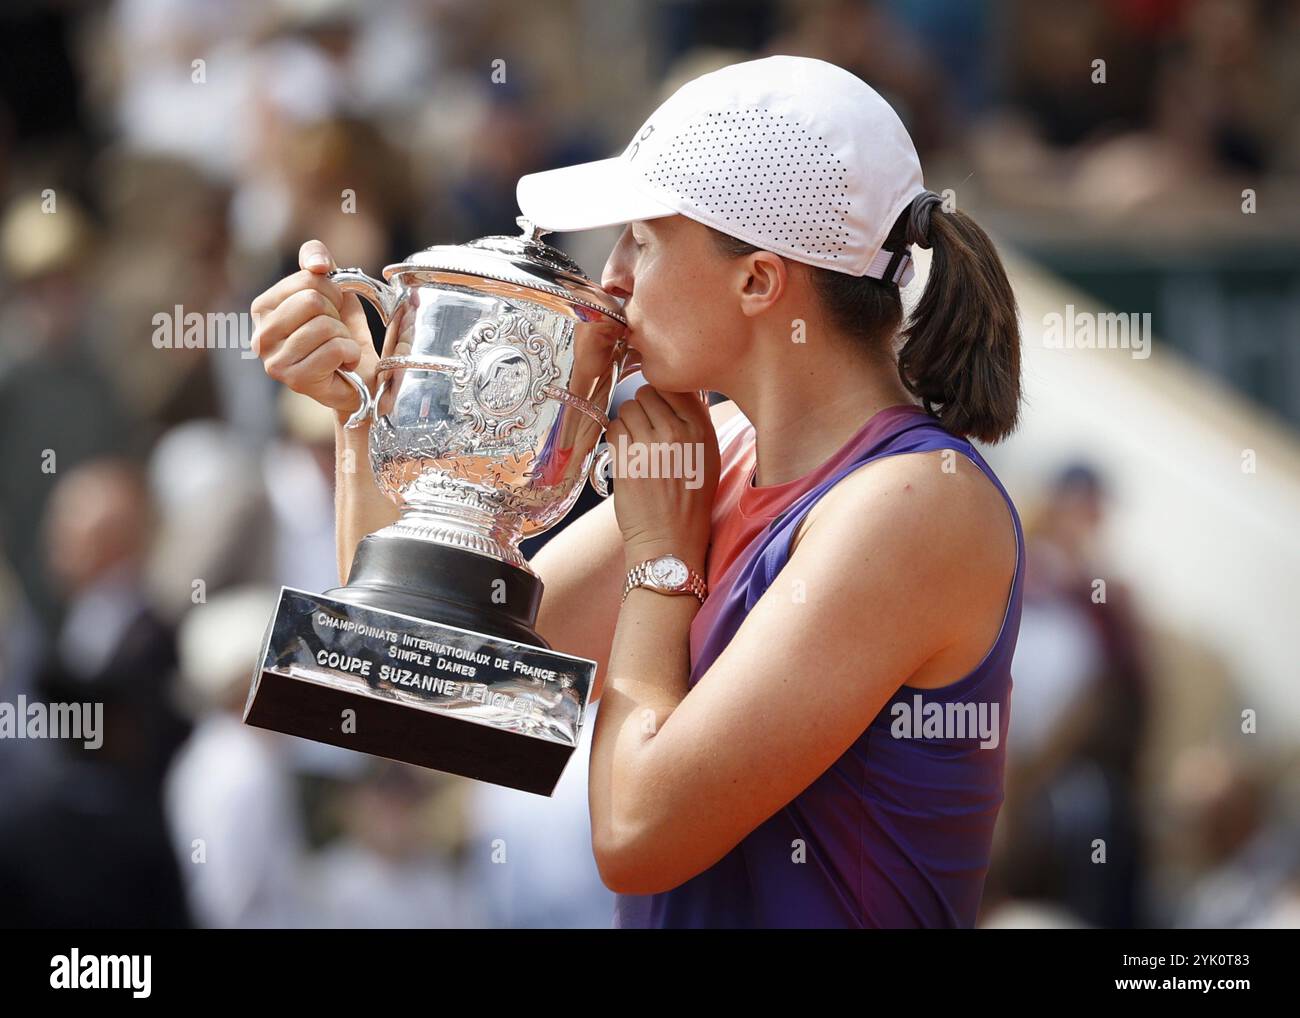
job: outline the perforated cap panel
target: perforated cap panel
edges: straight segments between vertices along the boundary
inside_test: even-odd
[[[725,232],[730,224],[754,243],[776,249],[793,248],[808,254],[836,261],[849,239],[850,200],[847,170],[828,144],[791,119],[765,109],[706,112],[685,125],[644,171],[648,183],[671,190],[714,218]]]

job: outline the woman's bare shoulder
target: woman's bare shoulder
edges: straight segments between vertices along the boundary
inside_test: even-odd
[[[795,575],[868,605],[877,602],[881,589],[908,607],[907,626],[894,635],[902,641],[914,640],[922,656],[905,683],[934,690],[958,681],[984,659],[1001,632],[1017,567],[1018,545],[1012,512],[997,486],[975,461],[965,456],[948,457],[936,450],[890,455],[859,466],[833,485],[803,518],[789,557]]]
[[[1016,563],[1016,541],[1008,507],[1000,491],[975,463],[964,455],[949,456],[946,449],[887,456],[862,465],[845,476],[819,499],[801,522],[794,539],[795,544],[815,526],[817,519],[861,517],[864,507],[897,496],[904,496],[908,514],[922,517],[926,525],[921,536],[936,548],[963,549],[967,564],[982,566],[996,574]]]

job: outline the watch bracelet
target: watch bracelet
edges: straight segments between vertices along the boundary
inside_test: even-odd
[[[644,586],[658,593],[668,596],[677,596],[688,593],[696,597],[702,605],[708,593],[706,582],[687,564],[688,577],[686,586],[679,590],[664,590],[641,582],[649,578],[649,564],[656,559],[650,558],[639,563],[628,571],[620,604],[624,602],[631,590],[639,586]]]

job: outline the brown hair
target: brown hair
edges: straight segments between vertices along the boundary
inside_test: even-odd
[[[883,246],[888,251],[902,252],[909,241],[934,249],[926,287],[905,325],[898,285],[884,280],[808,266],[816,293],[834,325],[872,350],[892,340],[902,326],[897,365],[902,384],[952,433],[995,444],[1013,431],[1018,421],[1020,398],[1020,337],[1016,301],[999,256],[985,232],[962,211],[944,212],[932,194],[922,209],[915,201],[900,214]],[[710,227],[721,254],[739,256],[763,250]]]

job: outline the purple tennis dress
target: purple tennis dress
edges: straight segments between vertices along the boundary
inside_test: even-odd
[[[1016,533],[1017,563],[1000,633],[982,663],[959,680],[935,691],[901,686],[850,748],[807,788],[760,825],[714,865],[674,889],[651,895],[617,895],[615,928],[838,928],[973,927],[990,859],[994,826],[1003,798],[1003,776],[1012,684],[1010,668],[1020,623],[1025,551],[1019,515],[998,478],[970,443],[951,434],[921,408],[896,405],[874,414],[833,457],[803,479],[758,489],[752,486],[753,427],[739,414],[719,426],[724,466],[715,508],[715,540],[720,530],[754,534],[709,562],[710,595],[692,623],[690,687],[700,680],[786,563],[797,524],[826,491],[857,466],[886,456],[948,449],[965,455],[993,482],[1006,501]],[[997,729],[996,741],[967,728],[931,731],[924,737],[894,738],[895,704],[906,704],[913,718],[934,714],[931,703],[950,716],[983,709],[986,729]]]

